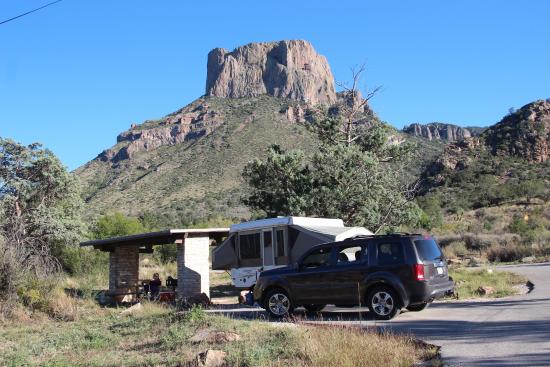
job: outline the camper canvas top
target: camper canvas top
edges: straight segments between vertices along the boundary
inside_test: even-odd
[[[340,219],[322,218],[300,217],[296,217],[290,216],[288,217],[281,217],[264,219],[235,224],[230,227],[230,233],[245,231],[270,227],[289,225],[295,225],[307,227],[344,227],[344,222]]]

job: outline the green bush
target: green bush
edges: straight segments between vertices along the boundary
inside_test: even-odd
[[[91,236],[96,239],[102,239],[112,237],[122,236],[140,233],[147,230],[138,218],[129,217],[117,212],[117,213],[105,215],[99,218],[93,227],[91,232]]]
[[[108,253],[98,251],[90,248],[70,247],[66,247],[61,249],[57,257],[65,271],[71,275],[86,274],[98,271],[108,271]]]

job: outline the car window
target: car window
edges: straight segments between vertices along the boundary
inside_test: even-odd
[[[355,246],[342,246],[338,248],[337,261],[337,265],[352,263],[357,263],[365,259],[365,251],[363,251],[361,246],[353,245]]]
[[[382,243],[378,243],[377,247],[378,265],[393,265],[400,264],[404,263],[404,257],[403,248],[400,242],[386,242]]]
[[[421,260],[433,261],[434,260],[442,260],[442,254],[440,249],[436,242],[432,239],[424,239],[422,240],[415,240],[414,243],[417,250],[419,256]]]
[[[331,247],[324,247],[314,251],[305,257],[302,262],[302,268],[317,268],[326,266],[330,265]]]

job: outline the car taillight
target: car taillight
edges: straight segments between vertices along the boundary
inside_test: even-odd
[[[422,264],[415,264],[413,268],[413,273],[414,279],[420,281],[425,280],[424,269],[424,265]]]

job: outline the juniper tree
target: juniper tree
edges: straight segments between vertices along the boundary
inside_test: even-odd
[[[416,187],[416,182],[404,182],[406,165],[413,159],[414,148],[410,143],[398,141],[396,131],[376,118],[357,89],[363,67],[354,73],[352,87],[344,90],[337,105],[329,109],[316,109],[307,127],[317,135],[319,144],[315,152],[308,156],[300,150],[283,151],[279,146],[271,146],[266,160],[256,160],[248,164],[242,172],[251,190],[244,202],[253,210],[264,212],[269,216],[282,215],[299,215],[342,218],[346,224],[364,226],[375,232],[405,224],[416,224],[420,211],[413,200]],[[367,98],[373,97],[374,93],[367,93]]]
[[[20,268],[27,273],[39,277],[46,277],[60,268],[58,258],[64,247],[77,244],[83,231],[83,224],[80,215],[83,203],[80,194],[80,188],[76,177],[68,172],[56,156],[50,151],[37,144],[25,146],[8,139],[0,139],[0,235],[4,241],[1,257],[17,263]]]

